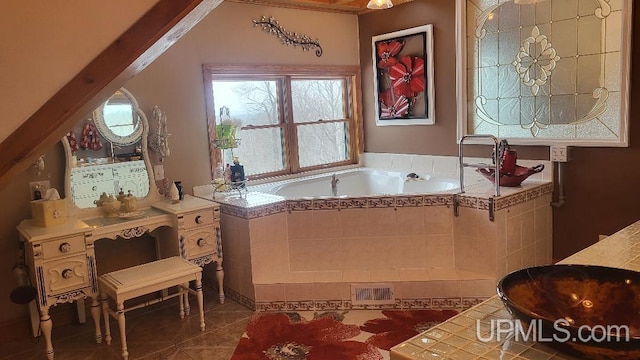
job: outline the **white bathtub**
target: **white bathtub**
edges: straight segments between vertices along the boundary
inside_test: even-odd
[[[250,190],[278,195],[288,198],[308,198],[332,196],[331,178],[334,173],[339,181],[337,185],[337,196],[342,197],[391,195],[404,194],[426,194],[448,192],[456,192],[459,188],[459,179],[451,177],[431,174],[417,174],[421,177],[417,180],[406,178],[408,173],[368,168],[358,168],[354,169],[296,179],[264,184],[251,187]]]

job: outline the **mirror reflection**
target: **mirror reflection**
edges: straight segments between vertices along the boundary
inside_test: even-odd
[[[96,202],[102,193],[117,195],[121,192],[125,194],[130,193],[138,198],[148,197],[153,181],[146,151],[148,128],[146,116],[139,108],[137,101],[130,92],[122,88],[94,111],[91,118],[83,121],[72,129],[63,140],[67,154],[66,190],[67,198],[72,199],[72,205],[80,209],[96,208]]]
[[[142,134],[143,128],[140,124],[140,118],[138,109],[134,106],[131,95],[126,93],[123,88],[114,94],[109,100],[95,111],[93,116],[97,129],[102,137],[111,143],[120,146],[130,145],[140,141]]]

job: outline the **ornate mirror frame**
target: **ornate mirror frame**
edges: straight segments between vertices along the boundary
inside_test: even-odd
[[[628,147],[632,0],[594,0],[590,2],[577,1],[541,0],[526,4],[511,0],[456,0],[457,77],[458,139],[467,134],[488,134],[507,139],[511,144],[534,145],[606,146]]]
[[[146,115],[139,107],[137,102],[131,93],[122,87],[120,90],[130,99],[135,111],[139,115],[140,127],[140,133],[139,138],[141,145],[142,156],[146,171],[149,184],[149,190],[146,197],[138,197],[138,208],[144,208],[149,207],[153,203],[161,200],[155,181],[152,165],[150,161],[148,150],[148,142],[149,126]],[[103,216],[104,214],[103,210],[97,207],[81,208],[76,205],[73,199],[73,191],[71,187],[71,174],[74,164],[73,153],[67,135],[61,139],[65,152],[66,163],[65,170],[65,197],[67,209],[69,216],[76,216],[85,218]],[[94,111],[94,117],[97,111],[101,111],[103,107],[108,101],[108,100]],[[138,141],[136,139],[132,144]],[[102,163],[101,166],[106,166]]]
[[[93,114],[94,123],[100,135],[113,144],[124,146],[133,144],[139,141],[143,134],[144,128],[141,124],[141,119],[146,118],[145,114],[140,109],[136,99],[131,93],[124,88],[121,88],[108,100],[96,109]],[[138,115],[138,123],[131,134],[123,136],[114,133],[107,124],[104,115],[105,107],[114,96],[118,95],[120,93],[131,103],[132,113]]]

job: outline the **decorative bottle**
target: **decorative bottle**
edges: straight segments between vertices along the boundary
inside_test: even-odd
[[[214,179],[217,183],[220,180],[224,180],[224,168],[221,163],[222,162],[218,162],[215,169],[214,174]]]
[[[177,203],[179,200],[179,191],[175,183],[176,182],[171,182],[170,185],[169,192],[169,196],[170,200],[174,203]]]
[[[245,179],[244,169],[242,165],[240,165],[238,157],[234,157],[233,162],[235,164],[230,167],[231,171],[231,181],[235,183],[240,183],[244,181]]]
[[[231,180],[231,175],[230,164],[227,163],[226,166],[224,173],[224,178],[226,183],[231,183],[232,179]]]

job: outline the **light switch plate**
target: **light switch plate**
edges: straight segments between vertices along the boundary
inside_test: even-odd
[[[39,190],[43,199],[47,191],[50,187],[50,181],[48,180],[43,180],[41,181],[34,181],[29,183],[30,198],[31,200],[35,200],[35,196],[34,195],[36,190]]]
[[[568,160],[568,147],[566,146],[550,146],[550,161],[555,162],[567,162]]]
[[[165,179],[164,178],[164,168],[162,164],[157,164],[159,165],[154,165],[154,177],[156,181]]]

